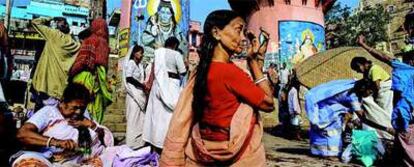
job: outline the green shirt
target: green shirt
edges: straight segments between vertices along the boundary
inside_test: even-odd
[[[76,41],[72,38],[70,34],[65,34],[56,29],[49,28],[48,26],[42,25],[50,19],[39,18],[32,20],[32,25],[35,30],[44,38],[46,42],[42,53],[39,59],[33,78],[32,85],[36,91],[45,93],[50,96],[56,98],[60,99],[67,84],[68,72],[72,65],[80,48],[80,43]]]

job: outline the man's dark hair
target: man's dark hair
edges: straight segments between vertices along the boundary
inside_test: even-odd
[[[69,25],[66,19],[67,18],[61,17],[56,17],[52,19],[56,22],[64,22],[64,26],[58,26],[57,29],[58,29],[63,33],[67,34],[71,32],[70,31]]]
[[[372,62],[368,60],[364,57],[354,57],[351,61],[350,66],[352,67],[350,68],[356,71],[358,68],[359,70],[359,68],[358,64],[362,64],[363,65],[367,63],[372,64]]]
[[[177,48],[180,42],[176,37],[169,37],[166,41],[164,46],[168,48],[178,49]]]
[[[358,97],[362,97],[364,91],[369,90],[374,90],[372,91],[377,92],[376,87],[376,83],[374,81],[367,79],[360,79],[362,80],[358,80],[355,84],[353,88],[353,92],[355,92]]]
[[[80,84],[74,83],[70,83],[65,89],[63,93],[63,102],[67,103],[72,101],[75,100],[82,100],[88,103],[91,101],[91,95],[89,90],[84,86]]]
[[[57,22],[62,21],[66,24],[68,24],[67,20],[65,19],[67,18],[61,17],[54,17],[53,20]]]

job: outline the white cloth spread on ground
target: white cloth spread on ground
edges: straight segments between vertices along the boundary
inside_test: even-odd
[[[170,78],[168,72],[179,74],[183,73],[186,71],[182,55],[178,52],[170,49],[164,48],[160,48],[155,51],[154,68],[154,72],[155,76],[154,80],[149,97],[148,102],[145,119],[144,128],[144,132],[143,136],[145,141],[150,143],[155,146],[161,148],[163,147],[165,137],[168,130],[169,125],[172,114],[173,109],[174,109],[180,94],[181,89],[180,84],[180,79]]]

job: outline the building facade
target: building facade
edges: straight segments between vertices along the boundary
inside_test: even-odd
[[[18,3],[12,7],[11,11],[11,15],[10,30],[22,30],[29,27],[29,21],[34,18],[41,17],[53,18],[54,17],[65,17],[71,27],[75,30],[73,35],[77,35],[80,30],[76,30],[83,25],[87,26],[90,9],[84,6],[77,6],[72,3],[65,3],[70,1],[58,0],[32,0],[27,3]],[[5,13],[5,4],[0,4],[0,15],[4,17]]]
[[[189,42],[189,51],[187,61],[188,61],[189,71],[194,71],[194,70],[199,63],[200,59],[199,55],[198,54],[198,50],[200,46],[202,35],[203,35],[201,26],[201,22],[195,21],[190,21],[189,28],[188,40]]]
[[[92,19],[100,17],[106,19],[106,15],[107,11],[106,6],[106,0],[90,0],[90,18]]]
[[[389,37],[389,41],[379,42],[376,47],[386,52],[391,52],[389,53],[397,54],[401,52],[406,45],[405,41],[407,36],[407,35],[403,28],[403,24],[405,19],[405,15],[409,12],[414,9],[414,1],[410,0],[378,0],[374,1],[370,0],[361,0],[359,5],[358,10],[363,10],[367,7],[377,5],[383,6],[386,11],[390,14],[391,20],[389,24],[384,26],[388,27],[387,28],[387,34]]]
[[[83,30],[88,25],[89,12],[89,8],[75,3],[66,3],[73,1],[65,0],[38,0],[24,1],[18,1],[14,0],[12,5],[9,28],[9,45],[11,49],[11,52],[14,57],[15,72],[30,70],[33,65],[37,56],[42,52],[45,41],[30,25],[30,21],[35,18],[42,17],[48,18],[59,17],[65,17],[67,20],[71,28],[71,35],[77,36],[81,30]],[[4,3],[0,3],[0,17],[4,17],[6,8]]]

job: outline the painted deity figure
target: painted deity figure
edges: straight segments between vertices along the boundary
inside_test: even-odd
[[[303,41],[300,46],[297,46],[297,51],[293,58],[292,63],[295,64],[299,63],[308,58],[312,56],[318,52],[318,48],[315,47],[314,42],[314,36],[310,29],[306,29],[308,30],[303,31],[302,36],[302,41]]]
[[[163,46],[167,38],[174,36],[180,41],[179,49],[185,52],[187,47],[187,42],[185,38],[185,34],[181,31],[177,24],[181,16],[181,11],[179,1],[173,0],[166,1],[164,0],[154,0],[149,2],[147,8],[151,16],[150,17],[147,22],[147,24],[142,36],[142,42],[144,46],[145,53],[145,57],[154,58],[154,50]]]
[[[306,59],[311,56],[312,56],[318,52],[317,48],[314,46],[312,38],[310,36],[306,36],[306,37],[302,44],[300,48],[300,50],[303,55],[304,59]]]

